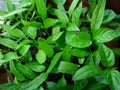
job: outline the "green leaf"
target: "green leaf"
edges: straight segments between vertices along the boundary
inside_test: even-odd
[[[119,56],[120,56],[120,48],[113,48],[112,51]]]
[[[35,39],[37,35],[37,28],[36,27],[32,27],[30,26],[27,31],[27,34],[30,38]]]
[[[90,34],[86,32],[81,32],[77,35],[73,32],[68,32],[66,35],[66,44],[67,44],[74,47],[79,48],[84,48],[90,46],[92,43]]]
[[[55,27],[54,29],[53,27],[52,34],[52,41],[54,41],[58,40],[63,33],[64,32],[60,31],[60,27]]]
[[[1,60],[4,56],[1,49],[0,50],[0,58]]]
[[[102,64],[106,67],[110,67],[114,65],[115,61],[115,56],[112,50],[103,44],[99,44],[99,52]]]
[[[69,21],[68,17],[65,12],[62,11],[58,9],[54,9],[53,11],[54,13],[57,17],[57,18],[63,22],[68,23]]]
[[[89,51],[86,49],[82,49],[74,48],[71,50],[71,54],[74,56],[79,57],[84,57],[89,55]]]
[[[34,27],[41,28],[42,24],[42,23],[34,21],[28,22],[30,21],[21,20],[22,22],[25,26],[29,26]]]
[[[119,37],[120,37],[120,30],[111,30],[107,28],[101,28],[93,32],[93,37],[96,42],[107,42],[115,39]]]
[[[77,80],[86,79],[87,78],[96,76],[101,74],[102,72],[101,68],[97,65],[86,65],[84,66],[78,70],[77,71],[74,75],[73,78],[73,80]]]
[[[30,45],[24,45],[20,48],[19,53],[23,56],[27,53],[30,48]]]
[[[69,17],[73,14],[74,10],[76,7],[79,1],[80,0],[73,0],[71,5],[70,6],[68,11]]]
[[[91,30],[95,30],[99,29],[101,25],[103,20],[105,7],[106,1],[107,0],[99,0],[97,5],[96,6],[96,7],[92,15],[91,24]]]
[[[0,38],[0,44],[12,49],[16,49],[17,43],[14,41],[8,38]]]
[[[40,64],[37,62],[31,62],[27,64],[26,65],[32,69],[32,70],[36,72],[40,72],[44,71],[46,67],[45,66]]]
[[[70,61],[71,59],[71,47],[69,46],[65,46],[63,50],[62,57],[63,60],[66,61]]]
[[[27,84],[22,86],[23,87],[19,89],[21,90],[34,90],[38,87],[47,79],[48,75],[48,73],[41,73],[41,74]]]
[[[72,23],[76,23],[74,24],[79,25],[80,16],[82,11],[82,1],[77,8],[75,10],[72,15]]]
[[[57,88],[58,87],[66,86],[67,84],[66,80],[65,79],[63,75],[62,78],[61,77],[57,84]]]
[[[16,52],[9,52],[4,55],[5,60],[18,60],[19,58]]]
[[[39,47],[43,50],[48,57],[52,57],[54,55],[54,51],[52,46],[47,43],[48,42],[43,39],[44,38],[39,38],[37,42],[38,42]],[[46,49],[46,47],[47,47],[47,48]]]
[[[103,23],[107,23],[114,19],[116,17],[116,13],[112,10],[109,9],[105,10],[105,14],[103,19]]]
[[[21,8],[19,9],[17,9],[4,15],[2,17],[5,19],[16,14],[26,11],[28,9]]]
[[[77,71],[78,67],[78,65],[76,64],[70,63],[72,62],[61,61],[58,67],[58,72],[64,73],[67,74],[73,74]]]
[[[36,58],[39,63],[42,64],[46,61],[46,55],[44,51],[43,50],[39,50],[36,54]]]
[[[49,28],[54,25],[58,22],[58,19],[48,18],[47,17],[44,21],[44,28]]]
[[[55,66],[58,61],[60,58],[62,54],[62,52],[60,52],[56,54],[53,58],[48,68],[47,73],[50,73]]]
[[[76,24],[74,23],[70,23],[68,27],[67,26],[67,31],[80,31],[80,30]]]
[[[66,1],[67,0],[52,0],[55,2],[53,3],[64,5]]]
[[[9,12],[12,11],[13,11],[13,9],[12,0],[7,0],[6,2],[7,8]]]
[[[25,78],[16,68],[13,61],[11,59],[10,64],[10,71],[14,74],[17,79],[17,80],[21,81],[25,80]]]
[[[105,76],[110,88],[112,89],[110,90],[120,90],[120,72],[116,70],[112,69],[114,70],[107,70],[109,69],[105,70]]]
[[[3,24],[1,26],[3,30],[7,32],[8,34],[13,36],[16,37],[21,38],[25,38],[25,36],[23,32],[19,29],[17,28],[12,28],[14,27],[9,25]]]
[[[21,72],[21,74],[22,74],[27,77],[27,78],[32,79],[36,77],[35,73],[28,67],[20,63],[15,63],[15,65],[19,72]]]
[[[45,19],[47,15],[47,11],[46,4],[45,0],[36,0],[36,5],[37,11],[40,17],[44,20]]]

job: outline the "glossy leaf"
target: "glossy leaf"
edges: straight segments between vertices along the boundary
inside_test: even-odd
[[[60,31],[60,27],[55,27],[54,29],[53,27],[52,34],[52,41],[54,41],[58,40],[63,33],[64,32]]]
[[[68,27],[67,26],[67,31],[80,31],[80,30],[76,24],[74,23],[70,23]]]
[[[57,23],[59,21],[56,19],[50,18],[46,18],[44,21],[44,28],[49,28]]]
[[[99,52],[102,64],[106,67],[110,67],[114,65],[115,61],[115,56],[112,50],[103,44],[100,44],[99,48]]]
[[[43,50],[39,50],[36,54],[36,58],[39,63],[42,64],[46,61],[46,55],[44,51]]]
[[[30,45],[24,45],[20,48],[19,53],[23,56],[27,53],[30,48]]]
[[[113,48],[112,51],[119,56],[120,56],[120,48]]]
[[[17,45],[17,43],[11,39],[7,38],[0,38],[0,44],[10,48],[13,49],[15,49]]]
[[[76,23],[74,24],[79,25],[80,16],[82,11],[82,1],[77,8],[75,10],[72,15],[72,23]]]
[[[25,80],[25,78],[16,68],[13,61],[10,61],[10,71],[14,74],[17,79],[17,80],[21,81]]]
[[[76,64],[70,63],[72,62],[61,61],[58,67],[58,72],[64,73],[67,74],[73,74],[77,71],[78,67],[78,65]]]
[[[74,56],[79,57],[84,57],[89,55],[89,53],[87,49],[80,49],[74,48],[71,50],[71,54]]]
[[[120,30],[110,30],[107,28],[103,28],[99,29],[93,32],[93,36],[94,40],[96,40],[98,42],[107,42],[115,39],[119,37],[120,37]]]
[[[21,20],[24,25],[27,26],[36,27],[41,28],[42,24],[42,23],[34,21],[28,22],[30,21]]]
[[[71,46],[78,48],[84,48],[90,46],[92,43],[90,34],[86,32],[81,32],[77,35],[76,35],[73,33],[67,33],[66,38],[66,43]],[[70,35],[71,34],[73,35]],[[70,38],[69,39],[69,37],[70,37]]]
[[[51,57],[54,55],[54,51],[52,46],[47,43],[48,42],[43,39],[44,38],[39,38],[37,42],[38,42],[39,47],[45,52],[46,56]],[[46,47],[47,47],[47,48],[46,49]]]
[[[11,27],[13,26],[2,24],[1,26],[4,31],[5,31],[10,35],[15,36],[13,37],[23,38],[26,36],[24,34],[20,29],[16,28]]]
[[[64,77],[63,75],[62,78],[61,77],[57,84],[57,87],[61,87],[67,85],[67,83]]]
[[[43,65],[41,65],[37,62],[31,62],[27,64],[26,65],[32,69],[32,70],[36,72],[40,72],[44,71],[46,67]]]
[[[9,52],[5,54],[4,57],[5,60],[18,60],[19,58],[16,52]]]
[[[56,54],[53,58],[48,68],[47,73],[50,73],[57,63],[61,56],[62,52],[60,52]]]
[[[102,74],[102,72],[101,68],[97,65],[86,65],[84,66],[78,70],[76,72],[73,77],[73,80],[80,80],[92,77]]]
[[[65,46],[63,50],[62,57],[63,60],[66,61],[70,61],[71,59],[71,47],[69,46]]]
[[[37,35],[37,28],[33,27],[30,26],[27,31],[27,34],[30,38],[35,39]]]
[[[105,9],[105,14],[103,19],[103,23],[107,23],[113,20],[116,16],[115,12],[113,10],[107,9],[106,11]]]
[[[120,72],[117,72],[119,71],[112,69],[114,70],[107,70],[109,69],[105,70],[105,76],[110,88],[112,89],[110,90],[119,90],[120,88]]]
[[[2,16],[4,19],[14,15],[17,14],[18,14],[27,10],[28,9],[21,8],[19,9],[17,9],[4,15]]]
[[[73,13],[79,1],[80,0],[73,0],[69,8],[68,13],[70,17]]]
[[[22,74],[27,77],[27,78],[32,79],[36,77],[35,73],[28,67],[20,63],[15,63],[15,65],[19,72],[21,72],[21,74]]]
[[[53,3],[64,5],[66,1],[67,0],[52,0],[55,2]]]
[[[46,4],[45,0],[36,0],[36,5],[37,11],[40,17],[44,20],[45,19],[47,15],[47,11]]]
[[[37,88],[47,79],[48,75],[48,73],[41,73],[41,74],[27,84],[22,86],[23,87],[19,89],[21,90],[33,90]]]
[[[95,9],[94,10],[94,11],[92,15],[91,24],[91,30],[95,30],[99,29],[102,23],[104,15],[105,3],[106,5],[106,0],[99,0],[97,5]]]

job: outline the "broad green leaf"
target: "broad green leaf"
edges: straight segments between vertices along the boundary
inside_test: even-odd
[[[78,65],[76,64],[74,64],[70,62],[65,61],[61,61],[58,67],[58,72],[64,73],[67,74],[73,74],[77,71],[78,67]]]
[[[64,5],[66,1],[67,0],[53,0],[55,4],[56,2],[57,6],[59,4]]]
[[[57,18],[63,22],[68,23],[69,21],[68,17],[65,12],[62,11],[58,9],[54,9],[53,11],[54,13],[57,17]]]
[[[34,90],[40,86],[47,78],[48,77],[48,73],[41,73],[41,74],[27,84],[22,86],[23,87],[19,89],[21,90]]]
[[[72,14],[72,23],[76,23],[74,24],[79,25],[80,16],[82,11],[82,1]]]
[[[5,54],[4,57],[5,60],[18,60],[19,58],[16,52],[9,52]]]
[[[50,82],[46,82],[48,90],[49,89],[50,90],[54,90],[57,86],[58,85],[54,82],[48,81]]]
[[[41,64],[43,64],[46,60],[46,55],[44,51],[43,50],[39,50],[36,54],[36,60]]]
[[[0,58],[1,60],[4,56],[0,48]]]
[[[57,84],[57,88],[58,87],[66,86],[67,84],[66,80],[65,79],[63,75],[62,78],[61,77]]]
[[[36,27],[32,27],[30,26],[27,31],[27,34],[30,38],[35,39],[37,35],[37,28]]]
[[[78,63],[80,64],[84,64],[85,58],[86,57],[81,57],[83,58],[78,58]]]
[[[24,45],[20,48],[19,53],[23,56],[27,53],[30,48],[30,45]]]
[[[79,80],[75,82],[73,90],[83,90],[88,83],[88,80],[86,79],[82,79],[84,80]]]
[[[42,24],[42,23],[34,21],[28,22],[30,21],[21,20],[22,22],[25,26],[29,26],[34,27],[41,28]]]
[[[54,41],[58,40],[63,33],[63,32],[60,31],[60,27],[55,27],[54,29],[53,27],[52,34],[52,41]]]
[[[6,2],[7,8],[9,12],[12,11],[13,11],[13,9],[12,0],[6,0]]]
[[[99,29],[101,25],[103,20],[105,7],[106,1],[107,0],[99,0],[97,6],[96,4],[96,9],[95,7],[94,11],[92,15],[91,22],[90,26],[91,24],[90,28],[91,26],[91,30],[94,30],[92,31]]]
[[[73,14],[74,10],[76,7],[79,1],[80,0],[73,0],[71,5],[70,6],[68,11],[69,17]]]
[[[97,0],[88,0],[88,1],[90,5],[90,12],[93,13],[94,9],[95,9]]]
[[[27,64],[26,65],[32,69],[32,70],[36,72],[40,72],[44,71],[46,67],[43,65],[41,65],[37,62],[31,62]]]
[[[24,34],[20,29],[16,28],[11,27],[13,26],[2,24],[1,26],[4,31],[5,31],[10,35],[15,36],[13,37],[23,38],[26,36]]]
[[[119,56],[120,56],[120,48],[113,48],[112,51]]]
[[[14,74],[17,79],[17,80],[21,81],[25,80],[25,78],[16,68],[13,61],[11,59],[10,64],[10,71]]]
[[[63,60],[66,61],[70,61],[71,59],[71,47],[69,46],[65,46],[63,50],[62,57]]]
[[[112,69],[114,70],[110,70],[109,69],[105,70],[105,76],[110,88],[112,89],[110,90],[120,90],[120,72],[116,70]]]
[[[49,28],[54,25],[58,22],[58,19],[48,18],[47,17],[44,21],[44,28]]]
[[[38,14],[43,20],[45,19],[47,15],[47,11],[46,4],[45,0],[36,0],[36,6]]]
[[[39,47],[43,50],[48,57],[52,57],[54,55],[54,51],[52,46],[47,43],[48,42],[43,39],[44,38],[39,38],[37,42],[38,42]]]
[[[67,26],[67,31],[80,31],[80,30],[76,24],[74,23],[70,23],[68,27]]]
[[[106,67],[110,67],[114,65],[115,61],[115,56],[112,50],[103,44],[99,44],[99,52],[102,64]]]
[[[85,89],[88,90],[104,90],[104,89],[106,86],[107,85],[97,82],[93,83],[91,83],[87,85]]]
[[[120,30],[111,30],[107,28],[103,28],[99,29],[93,32],[93,37],[95,41],[100,42],[107,42],[115,39],[120,37]]]
[[[77,35],[73,34],[75,33],[69,33],[69,31],[66,35],[66,44],[67,44],[74,47],[79,48],[84,48],[90,46],[92,43],[90,34],[86,32],[81,32]]]
[[[17,43],[11,39],[7,38],[0,38],[0,44],[12,49],[16,49]]]
[[[106,11],[105,9],[105,14],[103,19],[103,23],[107,23],[114,19],[116,16],[115,12],[113,10],[107,9]]]
[[[21,8],[19,9],[17,9],[4,15],[2,17],[5,19],[16,14],[18,14],[27,10],[28,9]]]
[[[21,74],[22,74],[27,77],[27,78],[32,79],[36,77],[36,74],[28,67],[20,63],[15,63],[15,65],[19,72],[21,72]]]
[[[47,73],[50,73],[57,63],[60,58],[62,54],[62,52],[60,52],[56,54],[53,58],[48,68]]]
[[[96,76],[101,74],[102,73],[102,69],[97,65],[86,65],[84,66],[78,70],[77,71],[74,75],[73,78],[73,80],[79,80],[86,79],[87,78]]]
[[[86,49],[80,49],[74,48],[71,50],[71,54],[74,56],[79,57],[84,57],[89,55],[89,51]]]

